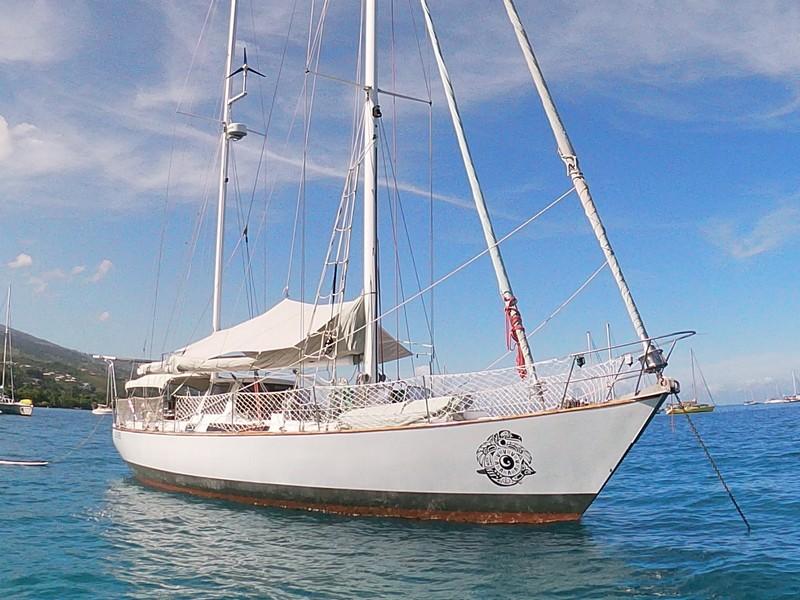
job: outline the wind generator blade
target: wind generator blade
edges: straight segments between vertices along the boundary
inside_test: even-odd
[[[231,73],[229,74],[227,78],[230,78],[237,74],[241,72],[244,72],[246,67],[246,63],[244,66],[240,67]]]
[[[266,78],[266,75],[265,75],[260,72],[256,70],[251,67],[247,67],[248,71],[255,74],[260,76]]]

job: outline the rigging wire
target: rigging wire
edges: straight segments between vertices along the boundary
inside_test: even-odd
[[[387,164],[393,165],[392,159],[387,157],[388,152],[385,141],[381,148],[381,153],[383,160],[384,177],[389,195],[389,209],[394,246],[395,284],[395,304],[399,304],[401,300],[405,300],[405,292],[400,264],[399,243],[397,232],[397,222],[399,218],[397,212],[400,199],[396,184],[393,189],[389,184],[390,179]],[[412,339],[407,309],[404,305],[402,313],[406,331],[406,339]],[[395,320],[396,326],[396,344],[399,350],[401,312],[397,311]],[[396,361],[397,378],[400,379],[400,360],[399,357]],[[412,372],[415,367],[413,353],[411,358]],[[378,311],[380,315],[380,306]]]
[[[149,338],[150,347],[148,352],[148,338],[145,339],[143,346],[143,353],[150,356],[153,351],[153,346],[155,339],[155,325],[157,313],[160,287],[161,270],[163,259],[167,225],[167,219],[172,179],[172,173],[176,141],[177,122],[173,127],[168,163],[166,189],[162,215],[162,223],[159,237],[160,241],[156,259],[155,279],[152,308],[151,324]],[[186,91],[197,57],[199,49],[207,31],[212,15],[215,11],[216,1],[210,0],[203,23],[192,53],[186,76],[183,83],[176,108],[176,113],[180,113]]]
[[[161,278],[161,267],[163,261],[167,227],[167,218],[171,193],[177,125],[174,125],[172,133],[172,143],[170,149],[167,176],[167,185],[162,214],[162,225],[160,235],[159,247],[156,260],[155,279],[149,341],[150,348],[148,353],[148,342],[146,338],[142,349],[145,354],[152,354],[155,341],[155,327]],[[183,83],[175,111],[178,114],[183,114],[182,108],[187,89],[197,58],[200,47],[207,34],[209,26],[218,4],[215,0],[210,1],[196,42]],[[166,326],[161,351],[166,347],[169,333],[181,295],[180,289]],[[208,188],[207,181],[204,187],[204,203],[198,218],[198,225],[203,220],[208,201]],[[192,243],[192,250],[190,257],[194,255],[195,238]],[[219,115],[214,121],[220,123]],[[187,278],[191,268],[187,269]]]
[[[235,255],[240,246],[244,246],[241,254],[243,273],[243,280],[233,306],[238,306],[242,293],[244,293],[250,318],[254,317],[257,309],[252,271],[251,267],[252,263],[249,244],[248,227],[248,221],[242,209],[242,199],[240,181],[235,153],[235,146],[230,147],[230,162],[234,187],[234,193],[239,235],[236,244],[230,253],[231,257]]]
[[[283,293],[284,297],[289,297],[291,279],[298,229],[300,229],[301,295],[301,301],[304,296],[305,249],[304,245],[305,237],[305,194],[307,179],[308,151],[309,137],[318,77],[310,72],[318,69],[321,58],[321,44],[329,1],[324,0],[316,30],[313,25],[314,15],[314,2],[312,2],[309,20],[306,65],[302,95],[303,105],[303,147],[301,169],[301,178],[298,194],[290,248],[286,282]],[[311,89],[309,93],[309,77],[311,81]]]
[[[398,310],[410,302],[421,296],[466,268],[517,233],[523,229],[528,225],[542,216],[558,204],[574,191],[574,186],[569,189],[546,206],[514,228],[495,242],[443,276],[437,279],[429,286],[420,290],[395,307],[378,316],[375,320],[382,319]],[[365,325],[352,333],[359,331],[369,324]]]
[[[698,362],[694,361],[693,368],[696,366],[698,372],[699,372],[700,376],[710,400],[711,400],[712,404],[716,404],[713,397],[712,393],[701,368]],[[697,401],[697,396],[695,393],[695,398]]]
[[[209,187],[210,183],[211,164],[218,162],[221,150],[221,143],[218,143],[214,154],[208,167],[205,171],[206,179],[204,183],[203,202],[196,214],[195,224],[186,253],[188,257],[187,266],[184,276],[178,285],[176,291],[175,300],[164,330],[164,335],[162,341],[161,353],[165,352],[172,326],[175,321],[178,310],[187,288],[193,265],[193,261],[206,217],[210,201]],[[192,338],[200,325],[201,320],[209,308],[211,302],[210,297],[206,308],[196,322],[192,332]]]
[[[267,217],[270,213],[276,190],[278,179],[274,177],[266,195],[264,212],[252,245],[258,246],[262,237],[267,235]],[[294,7],[290,21],[290,25],[287,31],[277,78],[275,91],[273,95],[273,104],[270,109],[269,123],[271,123],[273,109],[283,73],[293,26],[295,19],[297,2],[295,0]],[[296,99],[294,111],[289,123],[283,145],[283,153],[285,155],[295,129],[303,99],[303,91],[302,87]],[[268,245],[264,243],[264,306],[268,305],[267,269],[268,263]],[[266,152],[264,145],[262,145],[262,152]],[[264,179],[266,187],[266,173],[264,173]],[[265,133],[269,133],[269,124]],[[268,139],[265,134],[264,140]],[[257,186],[257,176],[255,180]]]
[[[384,159],[384,169],[387,162],[391,171],[391,179],[394,185],[395,195],[399,212],[399,216],[402,220],[410,257],[418,288],[421,289],[422,285],[410,235],[408,225],[399,191],[399,187],[395,165],[392,161]],[[430,318],[424,296],[421,296],[421,303],[425,320],[429,335],[433,340],[433,332]],[[395,244],[398,245],[397,235],[395,230]],[[379,126],[383,129],[382,121]],[[401,305],[397,301],[396,305]],[[402,279],[400,283],[402,287]],[[389,177],[387,176],[387,182]]]
[[[496,240],[494,244],[488,246],[446,274],[440,277],[428,286],[416,292],[399,304],[376,316],[373,320],[348,332],[347,336],[352,336],[362,331],[367,327],[399,310],[409,303],[426,294],[433,288],[443,283],[487,254],[495,247],[505,242],[560,203],[574,191],[575,187],[570,187],[568,190],[504,235]],[[340,337],[330,341],[337,344],[345,338]],[[298,366],[299,361],[287,366],[286,369]]]
[[[271,129],[273,114],[282,77],[297,8],[297,0],[294,0],[290,14],[289,22],[283,44],[280,60],[278,64],[275,84],[268,111],[265,116],[263,93],[262,89],[259,85],[259,93],[264,131],[259,158],[253,183],[253,187],[246,222],[249,223],[259,179],[264,166],[263,177],[264,181],[265,203],[260,226],[255,239],[256,245],[260,237],[261,230],[265,228],[274,189],[276,179],[273,179],[273,187],[268,195],[267,190],[267,174],[264,159]],[[268,246],[265,242],[264,247],[264,306],[268,306]],[[254,37],[256,30],[253,3],[251,3],[251,25]],[[256,52],[256,66],[261,71],[260,54]]]

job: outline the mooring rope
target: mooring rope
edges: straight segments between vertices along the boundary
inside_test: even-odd
[[[718,478],[728,495],[730,499],[744,523],[747,529],[748,535],[751,531],[751,527],[747,519],[726,482],[720,470],[694,424],[684,406],[677,393],[675,395],[678,405],[682,410],[693,433],[702,449],[705,453]]]
[[[4,459],[0,458],[0,466],[33,466],[40,467],[58,463],[63,461],[72,454],[83,447],[96,433],[100,426],[105,420],[105,415],[101,415],[90,432],[76,445],[62,454],[51,460],[32,460],[10,459]]]
[[[95,434],[100,426],[105,420],[106,415],[101,415],[92,429],[87,436],[86,436],[75,446],[61,455],[50,461],[51,464],[61,462],[63,461],[72,454],[83,447]]]

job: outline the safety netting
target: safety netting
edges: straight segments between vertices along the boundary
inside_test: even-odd
[[[630,354],[589,364],[583,356],[536,363],[536,380],[518,367],[466,373],[423,375],[379,383],[354,385],[314,385],[274,392],[253,392],[246,386],[224,394],[182,395],[121,399],[117,402],[116,421],[118,426],[135,429],[190,432],[228,431],[233,432],[256,431],[280,432],[361,430],[522,415],[601,404],[632,393],[651,383],[651,376],[643,372],[641,366]]]

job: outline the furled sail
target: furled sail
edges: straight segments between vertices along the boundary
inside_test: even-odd
[[[194,384],[207,385],[209,380],[209,375],[196,375],[192,373],[178,374],[161,374],[151,373],[126,382],[125,387],[128,391],[139,388],[154,388],[162,391],[169,383],[186,384]]]
[[[138,370],[139,375],[169,373],[239,371],[301,367],[304,362],[318,361],[328,358],[339,360],[362,355],[364,350],[365,322],[363,299],[359,298],[333,306],[322,306],[285,299],[257,317],[229,328],[220,330],[169,355],[161,361],[141,365]],[[410,356],[410,351],[381,328],[380,333],[381,361],[386,362]]]

